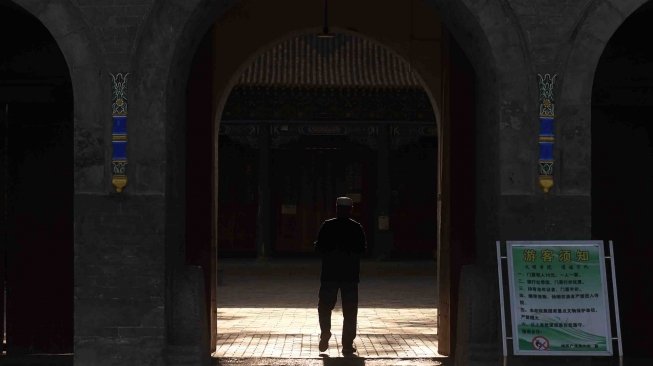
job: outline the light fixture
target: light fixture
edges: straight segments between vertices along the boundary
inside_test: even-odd
[[[323,28],[322,32],[317,35],[318,38],[329,39],[333,38],[336,36],[334,34],[329,32],[328,21],[328,13],[327,0],[324,0],[324,7]]]

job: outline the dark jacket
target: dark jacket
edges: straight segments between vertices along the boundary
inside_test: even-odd
[[[322,260],[321,281],[359,282],[360,264],[360,258],[366,249],[366,241],[364,232],[362,226],[357,222],[349,218],[334,218],[325,221],[322,225],[319,231],[315,246],[316,251],[321,254]]]

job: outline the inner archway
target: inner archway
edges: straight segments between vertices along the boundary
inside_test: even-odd
[[[315,357],[319,331],[315,317],[316,292],[319,284],[319,262],[313,248],[316,233],[324,220],[335,216],[335,196],[350,196],[354,201],[353,218],[362,223],[367,235],[368,250],[362,262],[357,345],[360,357],[437,357],[437,310],[435,258],[437,234],[437,142],[435,116],[427,94],[408,63],[380,45],[359,36],[334,31],[329,39],[312,32],[289,37],[263,50],[238,77],[221,114],[219,139],[218,256],[224,272],[224,286],[218,288],[218,334],[217,357]],[[333,318],[333,343],[328,355],[338,356],[341,319],[338,305]],[[247,249],[259,262],[229,260],[235,255],[247,254]],[[410,256],[428,261],[397,262]],[[243,353],[236,344],[250,344]],[[393,262],[378,262],[379,258]]]
[[[359,36],[334,32],[332,38],[322,39],[313,32],[290,37],[264,50],[239,76],[228,97],[220,119],[218,166],[220,170],[218,208],[219,255],[267,257],[313,255],[312,243],[322,221],[335,215],[333,198],[349,194],[355,202],[354,217],[366,227],[371,258],[433,257],[436,250],[437,137],[435,116],[429,98],[409,64],[385,48]]]
[[[3,216],[0,229],[2,248],[0,254],[1,330],[4,334],[2,350],[8,359],[38,354],[69,354],[73,352],[73,109],[72,84],[67,64],[55,40],[43,24],[22,8],[9,2],[0,4],[0,28],[2,32],[3,51],[0,57],[0,109],[1,149],[0,206]]]

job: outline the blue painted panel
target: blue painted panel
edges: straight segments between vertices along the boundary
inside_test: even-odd
[[[127,134],[127,117],[125,116],[113,116],[113,128],[112,133],[115,134]]]
[[[114,160],[121,159],[126,159],[127,157],[126,148],[127,142],[125,141],[114,141],[112,142],[113,146],[113,158]]]
[[[553,160],[553,143],[549,142],[540,142],[540,159],[543,160]]]
[[[540,135],[547,136],[553,136],[554,132],[554,120],[553,118],[545,117],[540,117]]]

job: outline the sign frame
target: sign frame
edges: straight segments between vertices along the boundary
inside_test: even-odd
[[[507,357],[507,339],[512,339],[513,354],[520,356],[614,356],[612,323],[605,260],[610,259],[611,263],[615,318],[619,347],[619,356],[622,356],[620,325],[614,268],[612,243],[610,240],[610,257],[605,257],[605,243],[600,240],[542,240],[540,241],[506,241],[506,256],[501,256],[501,242],[497,240],[497,255],[501,306],[503,355]],[[597,257],[592,263],[598,266],[599,276],[590,277],[601,282],[593,286],[603,297],[596,302],[602,307],[598,316],[603,321],[598,328],[601,337],[605,337],[605,347],[599,351],[581,349],[559,350],[527,350],[519,345],[519,322],[514,319],[522,314],[516,290],[516,280],[512,249],[521,247],[549,249],[555,250],[555,247],[563,247],[576,249],[593,248],[592,252]],[[504,299],[504,288],[502,258],[507,260],[508,283],[509,291],[509,306],[511,318],[511,325],[512,337],[506,337],[506,325]],[[546,347],[548,340],[543,337],[542,341]],[[578,265],[575,261],[569,264]],[[559,327],[568,330],[569,327]]]

